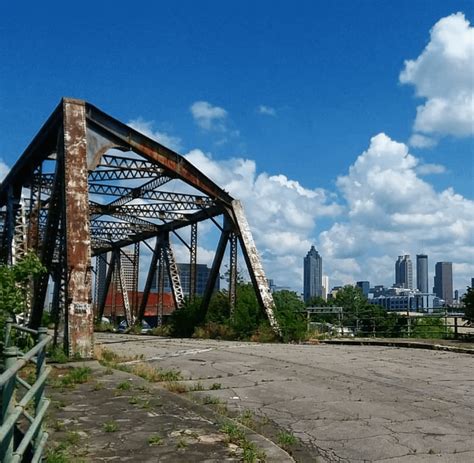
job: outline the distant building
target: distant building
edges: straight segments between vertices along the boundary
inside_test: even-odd
[[[361,289],[362,292],[365,297],[367,298],[369,294],[370,290],[370,282],[368,281],[358,281],[357,283],[356,281],[356,286]]]
[[[452,266],[452,262],[437,262],[435,266],[435,270],[434,285],[433,291],[437,296],[445,301],[446,305],[451,305],[453,301],[453,285]]]
[[[410,255],[402,255],[404,256],[399,256],[395,264],[395,286],[402,288],[413,289],[413,272],[412,263]]]
[[[416,269],[417,285],[417,289],[422,293],[429,293],[428,286],[428,256],[425,254],[417,254],[416,259]]]
[[[404,290],[406,291],[400,291],[391,295],[382,295],[369,299],[370,304],[378,305],[389,311],[420,311],[425,312],[442,306],[442,301],[438,297],[431,293],[420,293],[417,291]]]
[[[323,299],[327,301],[328,297],[329,289],[329,277],[326,275],[325,274],[322,278],[322,295]]]
[[[322,259],[315,247],[311,245],[311,248],[304,259],[304,301],[307,302],[314,297],[322,297],[323,294],[322,289]]]
[[[454,299],[455,301],[459,301],[459,290],[455,290],[454,293]]]
[[[470,287],[474,289],[474,277],[472,278],[471,279],[471,286]]]
[[[203,264],[196,264],[196,294],[202,296],[205,291],[210,272],[210,268]],[[181,286],[184,294],[189,296],[190,292],[191,274],[191,267],[189,263],[177,263],[177,267],[180,278]],[[164,280],[164,293],[172,293],[171,284],[167,273],[165,271]],[[157,292],[157,283],[158,273],[157,271],[155,277],[152,282],[151,291]],[[220,286],[220,281],[217,277],[216,282],[215,290],[219,290]]]

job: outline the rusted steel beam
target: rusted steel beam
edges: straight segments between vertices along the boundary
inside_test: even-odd
[[[156,237],[155,247],[153,251],[151,260],[144,289],[138,313],[138,321],[140,322],[143,320],[146,308],[151,287],[156,274],[156,271],[159,258],[161,254],[162,244],[162,238],[159,236]]]
[[[111,254],[110,261],[108,265],[105,282],[104,281],[104,286],[100,300],[99,299],[97,318],[97,322],[101,323],[104,312],[107,297],[115,270],[117,253],[114,250]],[[98,255],[97,258],[101,258]]]
[[[64,124],[64,217],[66,241],[66,264],[68,271],[66,311],[67,317],[67,338],[70,356],[78,355],[83,358],[90,358],[93,354],[93,314],[91,300],[91,255],[90,242],[87,153],[87,144],[85,104],[81,101],[67,99],[63,101]]]
[[[188,220],[184,221],[180,220],[166,223],[158,226],[158,231],[141,232],[132,237],[115,242],[115,243],[92,249],[93,255],[99,254],[103,252],[111,251],[115,247],[124,247],[134,243],[137,241],[143,241],[154,237],[157,233],[168,232],[189,226],[190,223],[195,223],[223,214],[224,209],[219,205],[197,212],[193,214],[187,215]]]
[[[180,277],[173,251],[169,238],[169,233],[166,233],[163,238],[163,247],[162,247],[168,271],[168,275],[171,285],[172,293],[176,309],[182,308],[184,304],[184,296],[181,284]]]
[[[235,309],[236,301],[237,279],[237,237],[236,233],[232,232],[229,237],[230,248],[229,259],[230,257],[229,268],[229,299],[230,315],[233,319]]]
[[[271,326],[275,333],[281,337],[282,333],[279,325],[274,313],[275,304],[263,268],[262,264],[251,233],[249,225],[246,218],[240,201],[234,200],[232,205],[234,224],[238,232],[241,247],[253,285],[256,291],[257,298],[261,306],[265,311]]]
[[[57,157],[54,178],[54,183],[50,199],[49,206],[47,212],[47,218],[43,234],[42,239],[38,239],[40,247],[40,258],[43,265],[48,271],[37,278],[34,285],[34,297],[29,322],[31,328],[36,329],[40,326],[45,302],[49,277],[51,270],[56,246],[61,215],[64,215],[63,205],[64,197],[64,178],[63,174],[64,168],[64,145],[62,140],[59,140],[57,148]],[[39,218],[41,221],[41,210]],[[39,197],[37,201],[42,201]]]
[[[193,223],[190,228],[190,244],[189,248],[190,254],[190,289],[189,294],[190,300],[194,300],[196,295],[197,279],[197,227],[197,223]]]
[[[227,222],[227,217],[225,220],[224,229],[221,234],[214,257],[212,265],[206,285],[206,287],[201,304],[202,309],[203,307],[206,312],[210,302],[210,300],[215,287],[217,278],[218,278],[222,261],[230,234],[230,229],[226,226]]]
[[[7,175],[0,185],[0,207],[5,205],[9,186],[26,186],[31,180],[34,171],[40,163],[56,150],[58,130],[62,123],[62,110],[63,102],[62,100],[29,145]]]
[[[115,138],[115,143],[125,146],[149,160],[158,164],[174,174],[179,178],[214,199],[218,199],[229,206],[233,198],[183,157],[170,149],[149,138],[128,126],[104,113],[97,108],[91,105],[86,103],[88,124],[97,126]]]

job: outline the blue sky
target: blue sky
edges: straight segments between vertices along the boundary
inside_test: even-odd
[[[312,242],[319,248],[332,283],[339,284],[367,278],[376,283],[393,283],[393,263],[401,252],[428,252],[431,268],[438,259],[455,261],[455,286],[463,289],[474,274],[473,177],[474,171],[472,127],[472,112],[458,104],[467,94],[472,99],[472,65],[463,56],[472,54],[472,1],[347,1],[254,2],[84,2],[70,9],[64,1],[31,5],[23,1],[4,4],[0,21],[1,54],[0,83],[0,159],[10,167],[63,95],[85,99],[123,121],[132,122],[177,148],[203,168],[212,169],[216,180],[229,185],[236,178],[234,194],[243,198],[268,274],[280,284],[300,289],[302,258]],[[404,200],[393,204],[389,187],[386,199],[372,182],[382,156],[385,175],[410,179],[409,186],[401,185]],[[445,32],[453,32],[443,45],[455,47],[453,67],[436,45],[403,83],[404,61],[418,59],[428,45],[444,40]],[[270,198],[261,193],[270,185],[268,192],[284,199],[285,210],[276,208],[265,224],[259,222],[260,210]],[[432,105],[417,119],[417,107],[441,101],[450,106],[433,114]],[[441,20],[461,11],[465,17],[440,23],[437,40],[429,32]],[[407,145],[414,162],[406,164],[398,142]],[[366,152],[360,163],[375,169],[357,170],[355,163]],[[426,88],[432,74],[436,90]],[[389,140],[375,138],[383,132]],[[451,113],[464,114],[464,121]],[[457,30],[465,39],[457,40]],[[395,164],[387,168],[387,158]]]

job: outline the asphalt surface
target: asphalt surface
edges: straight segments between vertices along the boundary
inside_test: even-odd
[[[238,411],[249,409],[270,419],[311,446],[320,454],[319,461],[352,462],[368,461],[387,462],[474,462],[474,360],[472,355],[450,352],[375,346],[258,344],[254,343],[162,338],[142,336],[98,334],[97,342],[121,355],[139,355],[146,361],[163,368],[179,369],[190,385],[200,382],[208,389],[216,383],[216,390],[206,391],[227,402],[230,408]]]

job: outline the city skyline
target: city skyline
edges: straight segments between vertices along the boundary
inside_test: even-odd
[[[8,171],[63,95],[84,99],[180,153],[230,194],[242,201],[268,278],[301,292],[303,277],[301,259],[313,243],[321,253],[333,286],[364,280],[378,280],[387,286],[392,284],[393,262],[397,255],[427,253],[431,262],[453,261],[454,288],[463,290],[474,273],[474,204],[472,146],[474,109],[472,105],[474,62],[472,0],[380,2],[375,9],[371,2],[302,2],[299,7],[271,2],[222,2],[209,9],[191,2],[183,9],[171,4],[148,4],[147,14],[116,9],[105,12],[86,0],[81,11],[70,14],[69,5],[49,11],[37,3],[26,10],[13,1],[5,4],[1,34],[4,41],[3,71],[0,75],[0,122],[5,134],[0,140],[0,178]],[[214,249],[203,230],[198,262],[211,265]],[[62,29],[50,26],[66,21],[77,33],[65,35]],[[127,24],[127,35],[116,28],[104,33],[104,24]],[[161,17],[159,32],[149,18]],[[141,257],[145,265],[151,254],[145,251]],[[431,286],[435,274],[431,266],[428,277]],[[53,60],[48,51],[60,47]],[[131,53],[134,57],[133,71],[128,64]],[[242,79],[242,68],[249,71]]]

